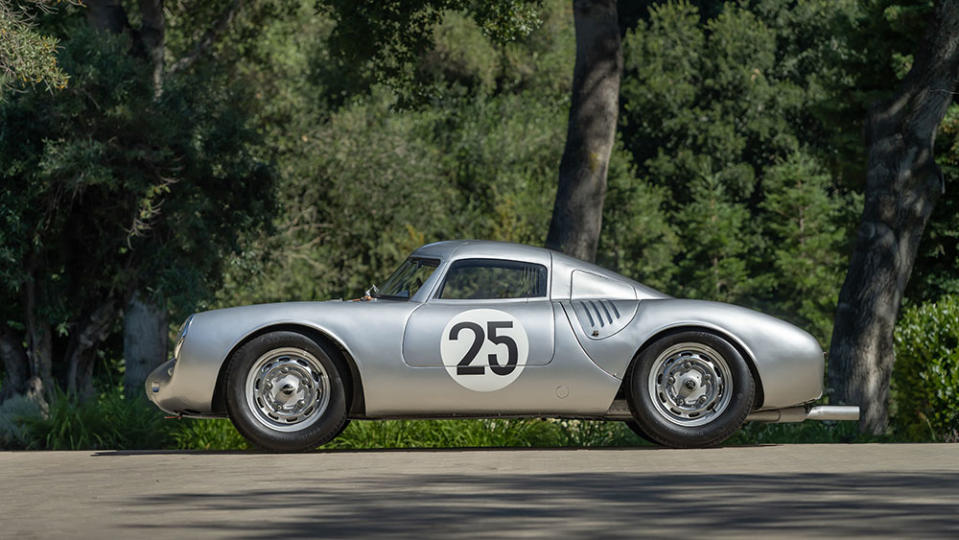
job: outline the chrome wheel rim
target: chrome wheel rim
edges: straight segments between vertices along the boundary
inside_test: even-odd
[[[732,373],[724,357],[710,347],[699,343],[687,342],[673,345],[658,355],[651,368],[648,383],[649,395],[658,414],[673,424],[685,427],[701,426],[714,420],[724,412],[731,401],[732,389]]]
[[[330,401],[330,380],[327,371],[316,357],[305,350],[294,348],[279,348],[267,352],[254,363],[246,378],[245,392],[248,405],[257,421],[272,430],[290,432],[302,430],[314,424],[324,413]]]

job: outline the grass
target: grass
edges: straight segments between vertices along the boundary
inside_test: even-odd
[[[747,423],[723,445],[729,446],[767,444],[799,444],[887,442],[894,440],[890,437],[859,434],[857,422],[807,421],[799,423],[768,424],[756,422]]]
[[[382,448],[526,447],[589,447],[641,445],[645,443],[619,422],[608,422],[569,420],[518,419],[457,419],[453,420],[389,420],[355,421],[338,437],[323,447],[345,449]]]
[[[228,420],[165,420],[162,412],[143,398],[127,398],[117,384],[102,389],[99,396],[81,403],[61,392],[56,393],[45,413],[38,407],[11,400],[0,406],[0,448],[21,448],[47,450],[148,449],[245,450],[252,447],[235,429]],[[543,419],[456,419],[452,420],[397,420],[353,421],[341,435],[321,448],[328,449],[467,448],[472,447],[619,447],[651,444],[632,433],[623,422]],[[890,442],[907,440],[904,436],[893,434],[879,437],[860,434],[856,422],[810,422],[794,424],[747,424],[726,442],[725,446],[766,444]]]
[[[243,450],[250,449],[251,445],[241,436],[228,419],[182,419],[177,421],[172,433],[175,448],[179,449],[202,450]]]
[[[355,420],[334,440],[321,447],[325,449],[396,449],[502,447],[549,448],[559,447],[584,448],[647,446],[653,444],[636,436],[623,422],[543,419],[455,419],[451,420]],[[723,445],[729,446],[777,444],[894,442],[902,439],[894,436],[872,436],[860,434],[856,422],[810,422],[789,424],[748,423]],[[185,419],[178,422],[173,434],[176,449],[241,450],[251,448],[228,420],[195,420]]]

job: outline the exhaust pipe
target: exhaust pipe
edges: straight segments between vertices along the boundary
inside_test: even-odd
[[[801,422],[807,420],[855,421],[859,419],[860,412],[858,406],[814,406],[809,408],[801,406],[782,409],[759,411],[754,412],[747,416],[746,421],[753,421],[769,423],[782,423]]]

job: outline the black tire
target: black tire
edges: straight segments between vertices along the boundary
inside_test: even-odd
[[[278,331],[256,337],[239,348],[232,357],[226,380],[226,404],[230,419],[238,431],[253,444],[270,451],[291,452],[311,450],[329,441],[341,432],[347,422],[347,389],[349,381],[344,379],[343,374],[348,372],[338,354],[302,334],[289,331]]]
[[[714,334],[702,331],[683,331],[663,337],[648,347],[635,359],[629,382],[628,401],[637,426],[648,439],[659,444],[676,448],[712,447],[722,443],[738,430],[751,410],[755,395],[755,382],[744,358],[730,343]]]

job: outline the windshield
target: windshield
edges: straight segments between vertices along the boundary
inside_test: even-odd
[[[439,261],[430,259],[409,258],[397,269],[377,291],[376,297],[381,298],[407,300],[413,296],[430,276],[438,265]]]

